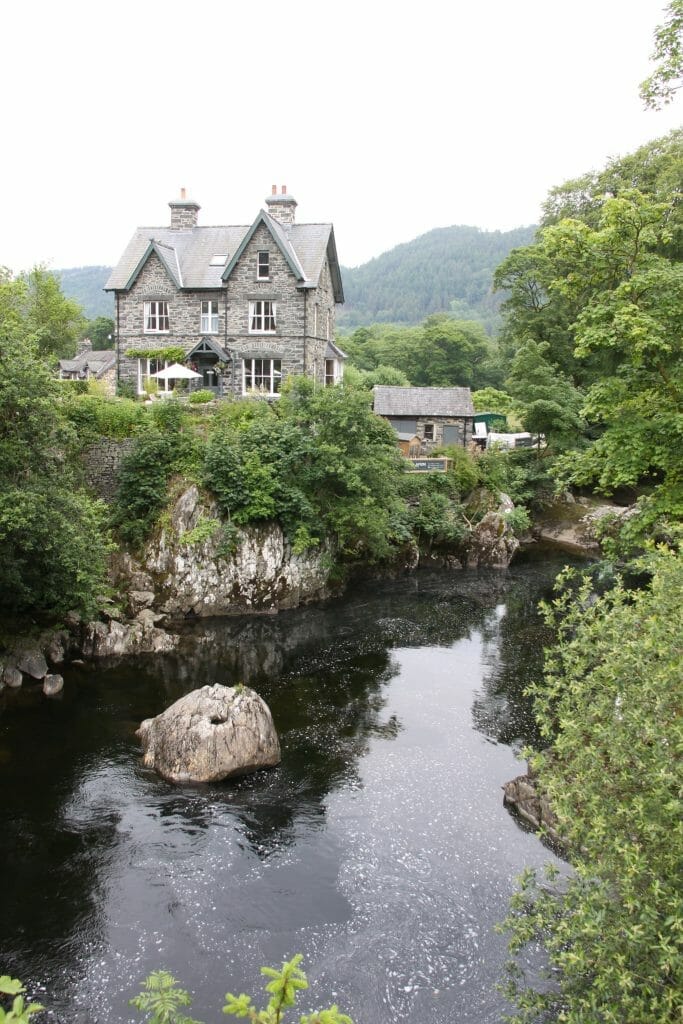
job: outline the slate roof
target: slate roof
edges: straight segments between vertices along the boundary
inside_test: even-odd
[[[376,385],[373,389],[375,413],[385,416],[408,416],[415,417],[434,416],[471,417],[475,415],[470,389],[463,387],[442,388],[432,387],[401,387]]]
[[[152,250],[160,257],[176,286],[187,290],[204,289],[222,289],[224,272],[235,262],[235,256],[258,224],[265,222],[303,288],[317,286],[326,254],[329,259],[336,302],[343,302],[343,293],[332,224],[304,224],[282,225],[262,209],[253,225],[239,226],[196,227],[181,231],[167,227],[141,227],[137,229],[105,286],[106,291],[126,290],[130,288]],[[212,256],[226,254],[226,263],[216,266],[210,266]]]
[[[59,359],[59,367],[64,372],[85,372],[86,367],[93,376],[98,377],[116,364],[116,354],[114,350],[85,350],[73,359]]]

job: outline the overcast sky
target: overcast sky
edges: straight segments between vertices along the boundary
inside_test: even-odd
[[[297,200],[299,222],[333,221],[341,263],[352,267],[435,227],[462,224],[503,230],[537,221],[541,202],[551,188],[680,125],[682,100],[658,114],[643,111],[637,84],[650,73],[654,27],[663,20],[664,0],[420,0],[413,3],[347,0],[343,3],[224,0],[118,0],[112,3],[41,0],[4,4],[0,40],[3,151],[0,172],[4,200],[0,231],[0,263],[16,271],[44,261],[54,268],[115,263],[136,225],[167,225],[169,201],[183,188],[201,204],[200,224],[250,224],[275,183],[285,184]]]

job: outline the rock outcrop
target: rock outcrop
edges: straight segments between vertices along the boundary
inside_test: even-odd
[[[175,783],[195,783],[216,781],[253,772],[259,769],[276,765],[280,760],[280,745],[269,708],[257,694],[248,687],[205,686],[182,697],[157,717],[143,721],[136,734],[142,743],[144,764],[156,770],[163,778]]]
[[[332,560],[329,545],[322,544],[303,553],[296,553],[278,523],[259,524],[242,527],[228,545],[217,507],[203,499],[194,484],[183,492],[174,504],[168,521],[158,536],[148,543],[138,563],[126,554],[113,562],[115,579],[128,589],[129,612],[135,613],[148,608],[172,619],[291,608],[330,595],[329,573]]]
[[[500,493],[497,506],[487,510],[479,521],[474,526],[468,543],[466,561],[467,568],[507,568],[520,545],[509,520],[509,515],[514,509],[514,504],[508,495]]]
[[[597,504],[593,501],[582,499],[575,501],[571,495],[565,495],[562,499],[558,499],[546,512],[542,519],[534,526],[533,534],[535,539],[573,554],[590,558],[599,558],[601,553],[599,537],[603,529],[610,523],[617,525],[636,512],[635,506],[626,507],[607,504]]]

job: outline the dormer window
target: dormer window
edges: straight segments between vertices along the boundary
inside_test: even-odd
[[[257,256],[257,280],[269,280],[270,276],[270,268],[269,251],[258,251]]]

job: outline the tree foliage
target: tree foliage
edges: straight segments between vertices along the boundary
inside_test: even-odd
[[[640,95],[646,108],[659,109],[673,100],[675,94],[683,83],[683,0],[671,0],[666,9],[667,19],[655,30],[655,48],[651,58],[658,63],[652,75],[641,84]]]
[[[500,299],[492,293],[492,275],[494,269],[513,247],[528,244],[533,236],[533,228],[519,228],[506,232],[490,232],[467,226],[452,226],[435,229],[409,242],[403,244],[356,268],[343,268],[345,305],[338,322],[343,330],[382,321],[405,325],[417,324],[432,313],[452,313],[455,319],[477,321],[490,335],[497,328]]]
[[[544,681],[533,689],[541,733],[552,746],[531,758],[542,787],[549,796],[570,852],[575,872],[560,885],[544,884],[531,871],[526,874],[507,921],[514,955],[509,990],[518,1007],[515,1022],[563,1021],[567,1024],[642,1024],[647,1021],[669,1024],[680,1021],[683,1005],[683,809],[680,786],[683,752],[682,608],[683,556],[672,549],[662,549],[643,558],[639,569],[650,574],[649,586],[629,591],[621,581],[603,596],[595,595],[591,582],[565,574],[557,601],[545,610],[547,621],[557,632],[557,644],[548,654]],[[522,973],[516,956],[531,942],[539,942],[547,952],[553,979],[540,987]]]
[[[480,324],[472,321],[459,320],[448,314],[433,314],[417,327],[404,327],[388,324],[380,324],[359,328],[349,336],[340,339],[340,344],[349,355],[353,366],[369,374],[374,383],[406,383],[416,386],[469,386],[480,387],[501,382],[496,367],[495,349]]]
[[[75,436],[60,407],[60,386],[37,351],[36,335],[28,334],[24,312],[25,288],[23,282],[6,280],[0,287],[0,554],[0,612],[7,616],[29,615],[47,618],[58,616],[72,608],[88,611],[103,586],[109,542],[104,525],[104,509],[81,489],[77,470],[71,458]]]

